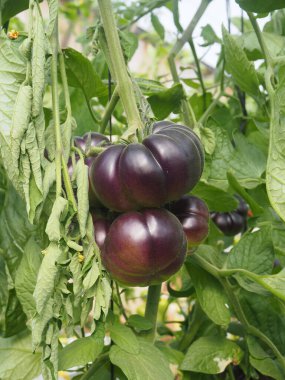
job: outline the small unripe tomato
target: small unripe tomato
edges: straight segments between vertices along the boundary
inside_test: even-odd
[[[180,221],[183,227],[183,229],[187,237],[188,243],[193,246],[200,244],[203,240],[207,237],[209,229],[208,222],[209,224],[209,212],[207,206],[203,200],[195,196],[185,195],[177,201],[173,202],[169,205],[169,209]]]
[[[131,286],[147,286],[161,283],[166,280],[180,269],[184,261],[186,253],[186,238],[179,220],[171,213],[164,209],[144,209],[139,212],[135,211],[128,212],[121,215],[116,218],[111,225],[102,248],[102,260],[103,264],[112,277],[124,285]]]

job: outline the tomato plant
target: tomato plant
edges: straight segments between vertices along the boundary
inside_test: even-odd
[[[198,3],[181,0],[122,1],[114,0],[81,1],[35,0],[5,0],[0,5],[0,380],[66,379],[131,380],[285,379],[285,230],[284,85],[285,5],[284,0],[202,0]]]

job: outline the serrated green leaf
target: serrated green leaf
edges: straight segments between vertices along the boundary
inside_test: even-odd
[[[104,347],[104,343],[105,329],[103,324],[97,324],[95,332],[91,336],[83,338],[78,339],[64,347],[59,353],[59,370],[62,370],[72,368],[72,367],[85,365],[90,362],[94,362],[100,354]]]
[[[236,0],[236,3],[243,9],[247,11],[258,13],[265,13],[270,12],[274,10],[284,8],[285,6],[285,0]]]
[[[113,364],[121,368],[121,369],[128,379],[129,380],[149,380],[153,379],[162,380],[173,380],[173,376],[169,368],[169,366],[163,354],[151,343],[140,341],[140,351],[139,355],[132,353],[127,352],[121,348],[116,345],[113,345],[110,350],[110,359]]]
[[[165,119],[171,112],[179,112],[180,103],[184,96],[183,88],[181,84],[175,84],[174,86],[159,93],[152,95],[148,97],[148,101],[150,104],[153,112],[158,119],[161,120]]]
[[[46,303],[41,314],[42,315],[37,314],[33,317],[32,322],[32,343],[33,351],[45,341],[43,332],[46,331],[46,327],[48,323],[52,320],[53,316],[53,305],[54,301],[51,297]]]
[[[270,135],[269,149],[267,162],[266,175],[266,184],[267,192],[271,205],[280,217],[285,221],[285,199],[284,195],[285,191],[284,172],[285,165],[284,148],[285,144],[284,115],[285,109],[283,105],[284,85],[281,84],[276,91],[271,97],[271,104]]]
[[[126,31],[119,30],[119,35],[120,41],[124,55],[126,59],[126,61],[129,61],[131,59],[135,52],[138,46],[138,38],[134,33]]]
[[[32,351],[31,338],[30,334],[25,332],[12,338],[4,339],[0,337],[0,360],[1,364],[0,369],[0,376],[1,380],[12,380],[33,379],[39,375],[41,371],[41,353]]]
[[[17,296],[20,301],[24,311],[28,318],[32,318],[36,311],[35,301],[33,297],[33,293],[35,288],[38,272],[41,264],[42,259],[41,250],[38,244],[34,240],[33,238],[30,238],[24,248],[24,253],[20,264],[18,268],[16,273],[15,286]]]
[[[25,134],[28,129],[30,121],[31,116],[32,104],[32,86],[25,85],[20,87],[16,100],[15,105],[13,112],[11,130],[11,150],[14,162],[14,166],[17,166],[20,155],[21,147]]]
[[[205,46],[203,47],[209,46],[215,43],[221,43],[221,41],[216,34],[214,30],[210,24],[205,25],[207,26],[202,27],[201,36],[203,38],[204,42],[201,46]]]
[[[243,355],[241,348],[235,343],[219,336],[209,336],[200,338],[193,343],[188,350],[182,363],[180,369],[188,371],[199,372],[207,374],[213,374],[222,373],[229,364],[233,362],[238,365]]]
[[[61,238],[61,218],[64,218],[67,211],[68,203],[68,202],[65,198],[59,197],[55,200],[52,210],[52,211],[47,223],[46,228],[46,233],[48,236],[50,241],[58,242]]]
[[[161,39],[162,40],[164,40],[165,34],[165,32],[164,28],[159,19],[154,13],[151,13],[151,22],[153,27]]]
[[[47,302],[52,295],[54,291],[58,272],[58,268],[56,264],[62,254],[62,250],[60,248],[57,244],[52,242],[45,250],[43,259],[39,271],[35,288],[33,295],[36,305],[37,312],[40,314],[42,313],[45,307]]]
[[[222,286],[219,281],[209,274],[209,273],[198,267],[186,262],[185,264],[188,272],[194,285],[199,303],[203,310],[207,315],[214,323],[222,326],[226,326],[230,323],[231,315],[228,305],[229,305],[229,301],[224,291]]]
[[[132,330],[124,325],[123,325],[119,323],[114,323],[110,328],[110,335],[112,340],[122,349],[129,353],[138,354],[139,354],[140,350],[140,347],[139,342],[136,336]]]
[[[252,366],[258,370],[258,371],[264,375],[267,375],[277,380],[283,380],[284,376],[284,371],[280,367],[279,362],[275,359],[271,358],[269,354],[261,347],[256,338],[250,336],[247,338],[247,342],[250,355],[249,359]]]
[[[235,39],[223,28],[223,38],[227,71],[232,75],[233,79],[238,86],[244,91],[248,94],[256,99],[260,98],[259,83],[258,78],[254,66],[248,59],[245,52]]]
[[[81,237],[83,238],[86,234],[86,227],[89,210],[89,202],[88,195],[89,189],[88,166],[85,164],[83,159],[81,159],[77,162],[76,169],[76,180],[77,186],[78,192],[77,190],[78,206],[78,217]]]
[[[229,254],[226,264],[228,269],[235,268],[244,269],[251,272],[258,274],[264,274],[271,273],[274,257],[274,251],[270,232],[270,228],[263,227],[263,228],[255,232],[251,232],[244,234],[240,241],[233,248]]]
[[[274,275],[270,275],[256,276],[256,277],[255,281],[273,294],[284,301],[285,299],[285,268],[278,273]]]
[[[68,48],[63,51],[67,72],[68,82],[71,87],[79,88],[83,91],[85,96],[88,101],[93,97],[100,97],[107,96],[107,88],[102,82],[100,78],[94,69],[90,61],[84,56],[79,52],[71,48]]]
[[[129,317],[127,322],[128,326],[135,328],[138,332],[151,330],[153,327],[153,323],[144,317],[141,316],[137,314],[134,314]]]
[[[58,13],[58,8],[59,4],[57,0],[46,0],[48,1],[49,13],[49,22],[47,30],[47,35],[50,36],[51,36],[52,32],[53,32],[57,17]]]
[[[216,187],[200,181],[191,192],[192,194],[197,196],[204,200],[207,203],[209,210],[214,211],[223,212],[227,212],[235,210],[238,206],[238,202],[236,198],[230,194]]]
[[[46,42],[43,20],[37,5],[34,8],[33,37],[32,60],[31,68],[32,66],[32,89],[33,93],[32,104],[32,113],[33,117],[39,116],[42,111],[43,101],[43,97],[45,85],[45,64]]]
[[[98,278],[100,274],[100,271],[97,263],[94,259],[91,267],[84,279],[83,282],[83,286],[85,290],[87,290],[91,288],[94,285]]]
[[[26,133],[26,138],[25,140],[26,148],[31,166],[36,185],[40,193],[44,192],[43,191],[42,179],[41,164],[41,160],[39,148],[37,144],[37,142],[36,131],[33,123],[30,123],[28,129]]]

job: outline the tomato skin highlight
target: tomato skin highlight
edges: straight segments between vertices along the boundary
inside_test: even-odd
[[[180,221],[183,227],[183,229],[187,237],[188,243],[193,246],[200,244],[207,236],[209,231],[209,211],[207,206],[204,201],[199,198],[195,196],[189,195],[185,195],[177,201],[173,202],[169,205],[169,209]]]
[[[96,158],[90,169],[90,178],[92,189],[105,207],[115,211],[122,212],[145,208],[161,207],[166,203],[177,199],[182,195],[192,189],[198,182],[203,170],[204,161],[203,148],[197,136],[187,127],[172,124],[165,126],[160,126],[150,135],[143,140],[141,144],[133,143],[126,145],[117,145],[109,147]]]
[[[137,211],[128,212],[118,216],[111,225],[106,237],[102,250],[102,261],[104,266],[114,279],[124,285],[131,286],[147,286],[161,283],[177,272],[182,265],[184,261],[186,253],[186,238],[181,225],[177,218],[165,209],[145,209],[139,212]]]

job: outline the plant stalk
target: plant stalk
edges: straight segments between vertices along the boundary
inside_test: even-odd
[[[118,92],[117,87],[116,87],[113,92],[112,96],[106,108],[105,107],[105,112],[102,119],[100,129],[100,133],[104,133],[107,126],[109,122],[111,116],[119,100],[119,96]]]
[[[145,313],[145,318],[149,320],[153,324],[153,328],[144,335],[146,340],[148,340],[152,342],[154,342],[156,331],[157,315],[161,292],[161,284],[157,285],[155,285],[149,286],[148,291],[146,306]]]
[[[51,61],[51,69],[52,91],[52,103],[53,113],[54,127],[56,143],[56,152],[55,156],[56,170],[56,197],[59,197],[61,195],[62,187],[61,167],[62,147],[62,143],[60,127],[60,118],[59,109],[58,92],[59,94],[58,83],[57,67],[58,59],[58,19],[57,17],[55,24],[53,32],[51,38],[52,54]]]
[[[136,101],[134,90],[132,84],[132,82],[127,70],[120,42],[115,21],[114,13],[113,13],[111,0],[98,0],[98,3],[101,16],[106,37],[112,64],[112,68],[114,76],[117,82],[118,92],[122,101],[126,114],[129,125],[129,128],[134,134],[136,130],[144,129],[140,116]]]

